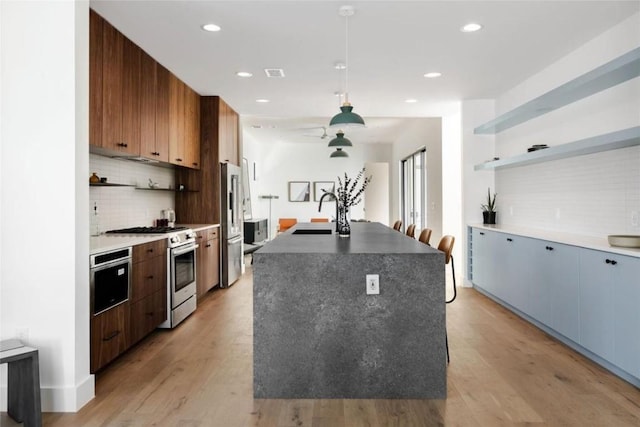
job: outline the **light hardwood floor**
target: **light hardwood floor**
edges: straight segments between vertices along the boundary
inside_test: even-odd
[[[489,426],[512,425],[583,426],[640,426],[640,390],[619,379],[472,289],[460,289],[458,299],[447,307],[448,334],[452,361],[448,369],[448,398],[444,400],[253,400],[252,395],[252,278],[250,270],[230,289],[216,290],[199,302],[198,311],[174,331],[158,330],[97,375],[96,397],[77,414],[43,414],[46,426],[213,426],[217,427],[254,426],[296,427],[417,426]]]

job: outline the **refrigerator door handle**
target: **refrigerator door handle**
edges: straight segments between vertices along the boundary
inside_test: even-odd
[[[236,244],[241,242],[242,240],[242,236],[237,236],[233,238],[231,238],[228,242],[228,244]]]

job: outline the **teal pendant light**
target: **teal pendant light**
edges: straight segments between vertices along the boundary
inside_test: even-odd
[[[330,156],[330,158],[345,158],[349,157],[347,152],[343,151],[342,148],[338,147]]]
[[[330,158],[337,158],[337,157],[341,158],[348,157],[348,153],[342,150],[343,147],[351,147],[353,146],[352,142],[348,139],[344,137],[344,133],[341,129],[336,133],[336,137],[329,142],[328,147],[337,149],[330,156]]]
[[[348,139],[344,137],[344,132],[340,129],[336,134],[336,138],[333,139],[329,142],[328,147],[351,147],[353,146],[352,142]]]
[[[335,115],[330,121],[330,127],[341,127],[364,126],[365,122],[361,116],[353,112],[353,107],[349,101],[348,96],[348,74],[349,70],[348,65],[348,17],[354,15],[355,11],[353,6],[341,6],[338,13],[345,18],[345,94],[344,102],[340,108],[341,112]]]

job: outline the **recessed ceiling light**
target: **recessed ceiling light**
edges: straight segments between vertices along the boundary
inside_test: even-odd
[[[334,67],[337,70],[343,70],[347,68],[345,64],[339,62],[335,64]]]
[[[271,102],[267,99],[256,99],[256,102],[259,103],[268,103]]]
[[[441,76],[442,74],[439,72],[429,72],[423,75],[425,76],[423,77],[428,78],[436,78]]]
[[[249,72],[244,71],[240,71],[236,73],[237,76],[242,77],[252,77],[253,74]]]
[[[217,32],[221,30],[221,29],[218,25],[209,23],[211,24],[205,24],[201,27],[204,31],[213,32]]]
[[[482,25],[475,23],[471,23],[464,25],[460,30],[463,32],[474,32],[479,30],[482,29]]]
[[[416,103],[418,102],[417,99],[406,99],[405,102],[408,103]]]

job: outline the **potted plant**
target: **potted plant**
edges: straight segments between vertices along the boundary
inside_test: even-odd
[[[487,203],[481,205],[483,212],[483,224],[496,224],[496,213],[495,209],[496,203],[496,194],[495,192],[492,198],[490,188],[488,188],[487,199]]]

